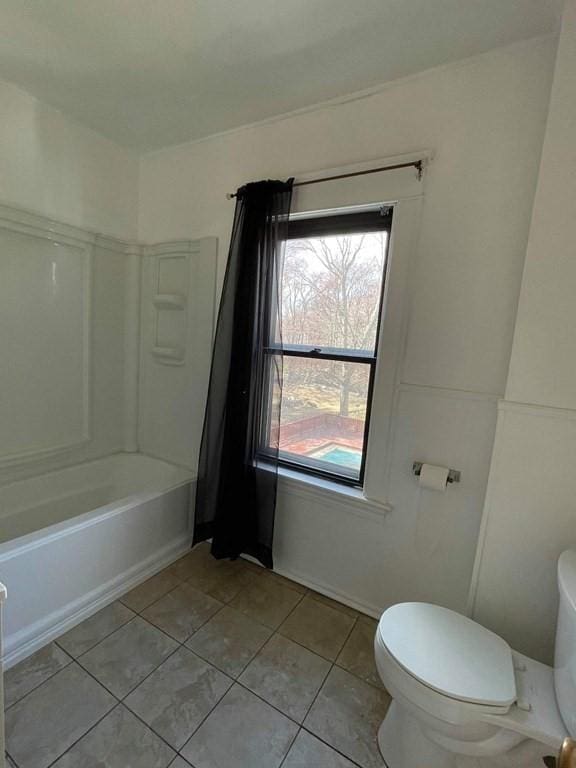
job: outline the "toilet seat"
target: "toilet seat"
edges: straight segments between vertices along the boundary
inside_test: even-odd
[[[508,644],[499,636],[471,620],[455,612],[437,605],[413,602],[394,605],[384,613],[379,623],[377,632],[380,640],[394,660],[409,674],[424,685],[442,695],[458,701],[495,708],[491,711],[506,712],[517,699],[512,652]]]
[[[430,715],[452,725],[460,725],[481,720],[484,715],[496,715],[503,716],[510,710],[509,706],[501,707],[464,701],[447,696],[439,692],[417,679],[400,664],[390,652],[384,643],[378,630],[375,637],[375,658],[381,679],[393,699],[402,700],[416,715],[418,711],[424,715]]]
[[[493,689],[487,684],[481,696],[476,695],[480,689],[474,687],[475,679],[472,675],[472,687],[461,687],[463,698],[448,695],[447,690],[454,694],[453,675],[440,676],[438,670],[445,667],[434,663],[432,651],[447,654],[459,649],[458,640],[455,645],[448,640],[443,651],[442,644],[445,640],[443,627],[451,626],[434,611],[420,610],[419,606],[427,604],[400,604],[385,612],[380,620],[375,639],[376,662],[382,679],[393,698],[403,702],[405,707],[423,722],[445,723],[455,727],[468,728],[485,724],[522,737],[535,739],[556,749],[567,733],[556,703],[552,668],[511,650],[504,640],[493,635],[505,645],[495,644],[491,648],[500,648],[503,655],[499,657],[500,650],[495,650],[497,661],[508,660],[513,683],[512,702],[510,698],[509,678],[506,688],[496,685]],[[455,615],[473,625],[464,629],[464,637],[470,632],[470,644],[464,641],[462,651],[478,650],[481,646],[474,644],[474,638],[482,637],[484,628],[469,619]],[[488,668],[489,655],[471,658],[478,660],[477,672],[486,674],[486,680],[495,681]],[[430,640],[430,657],[423,662],[420,654],[425,645],[426,634]],[[498,704],[490,704],[485,701],[495,701],[503,691],[505,695]],[[410,640],[417,629],[421,633],[418,641]],[[426,606],[426,608],[448,611],[437,606]],[[427,617],[432,617],[431,623],[427,624]]]
[[[423,604],[402,604],[389,608],[382,616],[375,634],[375,660],[380,677],[393,700],[378,730],[378,745],[386,766],[399,768],[541,768],[543,758],[556,754],[565,737],[576,733],[576,552],[567,550],[560,557],[558,563],[559,610],[555,642],[554,668],[515,652],[500,638],[468,619],[436,606]]]

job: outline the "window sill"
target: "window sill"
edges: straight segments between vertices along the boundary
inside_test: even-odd
[[[344,485],[327,479],[304,474],[284,467],[278,467],[279,489],[308,499],[317,502],[337,507],[347,512],[382,520],[392,509],[391,505],[366,498],[360,489]]]

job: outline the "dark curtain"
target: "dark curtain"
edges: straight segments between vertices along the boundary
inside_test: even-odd
[[[199,462],[195,514],[194,543],[212,538],[212,554],[217,558],[235,558],[244,553],[254,556],[266,567],[272,568],[272,546],[276,500],[280,402],[282,379],[282,354],[266,355],[263,351],[272,337],[281,346],[280,307],[280,285],[283,243],[285,239],[291,200],[293,179],[287,182],[265,181],[248,184],[238,190],[231,242],[216,331]],[[264,440],[267,444],[265,462],[258,456]],[[271,408],[261,408],[269,401]]]

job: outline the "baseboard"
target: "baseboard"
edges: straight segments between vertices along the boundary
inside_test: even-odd
[[[27,657],[117,599],[124,593],[137,586],[169,565],[187,552],[191,545],[191,533],[187,533],[167,545],[142,562],[133,566],[114,578],[83,596],[13,635],[5,638],[3,662],[4,670],[9,668]]]
[[[294,572],[288,569],[274,567],[273,572],[323,595],[357,611],[368,616],[379,619],[383,612],[382,608],[369,604],[347,594],[334,589],[326,584],[317,581],[309,577]],[[248,555],[242,555],[242,558],[262,567],[260,563],[254,558]]]

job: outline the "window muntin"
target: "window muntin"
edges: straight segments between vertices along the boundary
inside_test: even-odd
[[[280,462],[293,468],[359,485],[363,480],[371,401],[375,371],[382,298],[392,214],[391,208],[328,216],[295,219],[290,222],[284,257],[282,284],[282,347],[275,328],[266,351],[270,364],[275,364],[280,353],[283,357],[283,389],[279,437],[264,429],[264,449],[278,438]],[[271,392],[265,407],[263,425],[270,424],[267,414],[278,404],[278,393]]]

